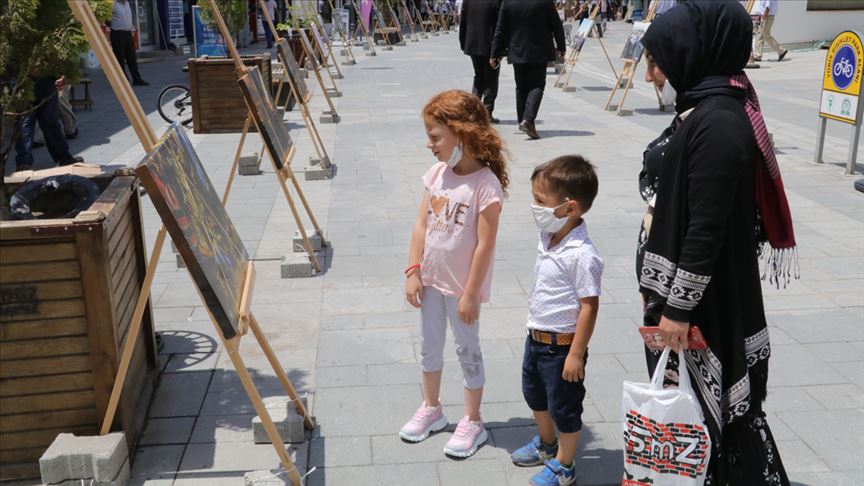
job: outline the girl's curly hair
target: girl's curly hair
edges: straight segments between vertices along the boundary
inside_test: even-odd
[[[491,125],[490,117],[485,107],[477,96],[461,90],[449,90],[433,96],[427,103],[422,112],[424,119],[444,125],[454,133],[461,142],[465,152],[490,168],[498,179],[506,196],[509,183],[507,161],[509,154],[499,134]]]

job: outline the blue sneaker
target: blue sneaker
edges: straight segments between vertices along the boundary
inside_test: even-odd
[[[549,460],[555,458],[558,448],[557,441],[553,446],[544,445],[540,439],[539,435],[535,435],[530,442],[515,451],[511,454],[511,458],[514,464],[518,466],[526,467],[542,465]]]
[[[545,463],[545,468],[533,476],[530,481],[530,485],[535,486],[567,486],[576,484],[575,471],[575,467],[565,468],[555,459],[551,459]]]

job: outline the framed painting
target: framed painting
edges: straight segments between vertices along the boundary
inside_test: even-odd
[[[277,53],[287,73],[298,92],[298,96],[300,96],[305,103],[309,98],[309,92],[304,79],[300,73],[300,68],[286,39],[282,38],[278,41],[277,48]]]
[[[325,65],[329,56],[329,52],[328,45],[325,41],[320,31],[317,23],[311,23],[311,30],[317,44],[321,47],[322,55],[324,59]]]
[[[647,30],[649,24],[644,22],[634,22],[632,31],[627,39],[621,55],[621,59],[638,62],[641,58],[644,48],[641,43],[641,39]]]
[[[582,20],[571,42],[571,47],[577,51],[577,52],[581,52],[583,46],[594,25],[594,21],[587,18]]]
[[[316,58],[316,52],[312,46],[309,38],[306,34],[305,30],[301,29],[299,30],[301,41],[305,50],[308,54],[307,57],[307,61],[309,62],[311,69],[318,70],[318,62]]]
[[[239,324],[240,300],[249,261],[248,253],[182,126],[174,122],[155,146],[134,169],[140,179],[187,268],[202,298],[226,339],[236,336]]]
[[[293,143],[288,129],[275,105],[272,97],[264,84],[260,71],[252,68],[238,82],[255,124],[263,138],[268,151],[277,168],[282,170],[292,151]]]

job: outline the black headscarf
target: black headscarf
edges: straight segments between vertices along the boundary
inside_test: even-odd
[[[750,56],[752,37],[752,21],[743,6],[737,0],[693,0],[680,4],[666,12],[651,24],[641,41],[667,79],[678,93],[675,109],[680,113],[694,106],[705,96],[716,94],[726,94],[743,98],[745,92],[729,87],[728,77],[742,72]]]

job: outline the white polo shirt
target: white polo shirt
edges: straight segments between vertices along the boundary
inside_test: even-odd
[[[528,329],[557,333],[574,333],[581,308],[580,299],[601,295],[601,277],[604,264],[596,249],[588,236],[585,220],[565,236],[560,243],[549,250],[549,244],[554,234],[541,231],[537,257],[534,270],[534,283],[529,299]]]

